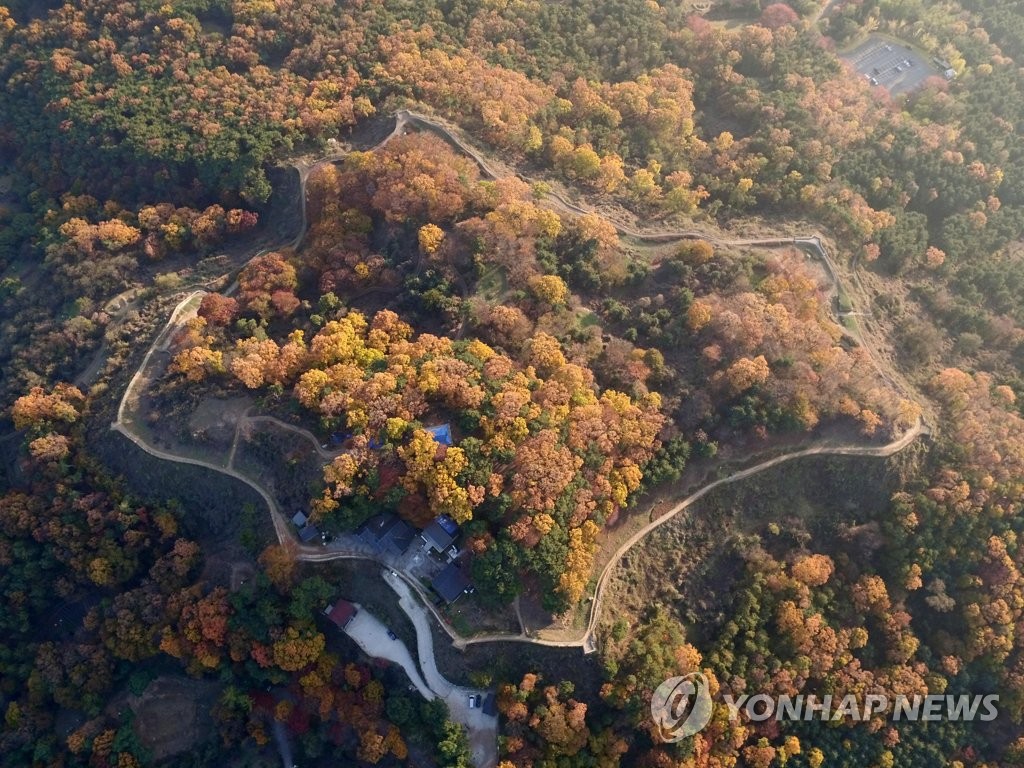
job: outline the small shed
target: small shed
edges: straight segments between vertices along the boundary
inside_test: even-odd
[[[291,521],[296,527],[300,529],[306,525],[308,521],[308,518],[303,511],[298,511],[291,519]]]
[[[358,611],[357,607],[352,603],[343,599],[339,599],[333,606],[327,606],[324,611],[325,615],[342,630],[350,623]]]
[[[307,524],[298,531],[298,537],[302,543],[309,543],[316,539],[320,538],[320,532],[315,526]]]

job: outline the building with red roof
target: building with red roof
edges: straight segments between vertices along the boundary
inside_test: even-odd
[[[342,630],[349,624],[356,614],[358,610],[356,606],[352,603],[343,599],[339,599],[333,606],[328,606],[324,611],[325,615]]]

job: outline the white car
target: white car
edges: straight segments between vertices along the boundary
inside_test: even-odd
[[[468,704],[469,708],[476,708],[476,699],[475,695],[471,694],[468,697]]]

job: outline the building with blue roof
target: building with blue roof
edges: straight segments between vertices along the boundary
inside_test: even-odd
[[[406,522],[390,512],[385,512],[377,515],[364,522],[356,531],[356,536],[379,551],[397,555],[404,554],[415,537],[416,533],[415,529]]]
[[[448,604],[453,603],[472,588],[472,584],[463,570],[455,563],[451,563],[436,575],[431,584],[432,589]]]
[[[439,515],[420,533],[426,547],[435,551],[440,554],[445,553],[454,542],[459,532],[459,525],[449,515]]]

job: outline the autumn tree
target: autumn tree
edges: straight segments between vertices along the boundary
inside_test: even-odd
[[[280,253],[272,252],[255,258],[247,263],[238,276],[240,302],[244,309],[261,317],[266,318],[276,315],[286,316],[295,311],[299,304],[294,292],[298,284],[295,267]]]
[[[784,3],[775,3],[765,7],[758,23],[770,29],[778,29],[779,27],[796,24],[799,20],[799,17],[793,9],[788,5]]]
[[[420,249],[427,255],[431,255],[435,254],[443,241],[444,237],[444,231],[432,223],[421,226],[418,232],[418,241]]]
[[[169,368],[170,373],[180,373],[190,382],[201,382],[210,374],[224,372],[223,353],[203,346],[193,346],[179,353],[174,358]]]
[[[29,451],[33,458],[45,462],[53,462],[63,460],[70,452],[70,442],[67,437],[54,433],[49,433],[29,442]]]
[[[472,519],[472,508],[483,500],[484,488],[472,485],[465,487],[458,485],[457,478],[468,463],[461,447],[441,448],[431,434],[422,430],[416,430],[409,444],[399,449],[398,454],[406,464],[405,483],[410,490],[416,490],[420,484],[424,485],[432,509],[439,513],[447,514],[460,524]]]
[[[462,212],[473,194],[473,185],[479,177],[479,171],[475,163],[454,151],[438,137],[423,133],[398,137],[379,150],[371,153],[354,153],[345,160],[345,172],[355,177],[372,181],[376,188],[370,198],[370,204],[390,221],[411,219],[425,222],[444,223]]]
[[[230,325],[238,316],[240,312],[240,306],[236,299],[217,293],[207,293],[203,297],[198,310],[199,316],[204,318],[211,326],[224,327]]]
[[[12,411],[12,415],[16,429],[42,428],[48,426],[72,424],[78,420],[85,398],[81,391],[69,384],[57,383],[48,394],[43,387],[33,387],[29,393],[15,401]]]
[[[283,593],[288,592],[295,581],[297,564],[295,544],[289,539],[285,544],[274,544],[269,546],[260,554],[259,561],[272,584]]]
[[[553,307],[565,304],[569,296],[568,288],[562,279],[554,275],[545,275],[532,277],[529,283],[530,288],[540,302]]]

